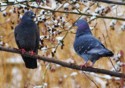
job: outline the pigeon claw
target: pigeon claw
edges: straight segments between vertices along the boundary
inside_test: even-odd
[[[20,49],[23,55],[26,51],[25,50],[25,49],[21,48],[23,49]]]
[[[92,68],[94,64],[93,62],[90,66],[86,61],[84,64],[80,65],[81,70],[83,68],[91,67]]]
[[[84,64],[80,65],[80,67],[81,69],[85,67],[88,67],[88,65],[86,61]]]
[[[30,55],[34,55],[35,53],[33,51],[29,51]]]

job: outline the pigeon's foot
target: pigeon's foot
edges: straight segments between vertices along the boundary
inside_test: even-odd
[[[20,49],[23,55],[26,51],[25,50],[25,49],[21,48],[23,49]]]
[[[89,67],[93,67],[94,65],[94,64],[93,62],[90,66],[89,64]]]
[[[81,69],[85,67],[88,67],[88,63],[86,61],[84,64],[80,65],[80,67]]]
[[[81,69],[85,67],[93,67],[94,63],[93,62],[90,66],[90,64],[86,62],[84,64],[80,65],[80,67]]]
[[[85,68],[83,67],[87,67],[87,65],[83,64],[81,66],[80,64],[80,69]]]
[[[29,50],[30,55],[34,55],[35,53],[36,52],[30,51]]]

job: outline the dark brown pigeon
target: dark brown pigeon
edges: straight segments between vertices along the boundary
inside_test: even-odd
[[[38,53],[39,41],[39,31],[38,27],[33,20],[33,19],[35,16],[35,14],[31,11],[27,11],[23,16],[20,23],[16,26],[14,33],[15,34],[15,38],[17,45],[19,48],[20,49],[23,51],[33,52],[37,54]],[[33,58],[24,56],[22,54],[22,57],[25,63],[25,66],[30,69],[38,68],[37,67],[37,58]]]

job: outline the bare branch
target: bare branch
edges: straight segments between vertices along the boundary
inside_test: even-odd
[[[88,14],[84,13],[80,12],[82,13],[77,12],[67,11],[54,10],[46,8],[40,7],[36,7],[39,9],[43,9],[47,11],[55,12],[62,13],[72,14],[81,15],[90,16],[88,17],[94,16],[92,14]],[[109,19],[113,19],[125,21],[125,18],[114,17],[108,16],[104,16],[96,15],[96,18],[100,18]],[[35,8],[34,6],[30,6],[28,7]]]
[[[114,4],[121,5],[125,5],[125,3],[123,2],[118,2],[111,0],[113,1],[109,0],[88,0],[90,1],[94,1],[101,2],[109,4]]]
[[[106,70],[102,69],[87,67],[82,68],[79,66],[71,63],[67,63],[53,58],[50,58],[37,55],[31,55],[27,52],[23,54],[22,54],[20,50],[15,48],[7,48],[0,46],[0,51],[4,51],[9,52],[21,54],[25,56],[30,57],[39,58],[37,59],[49,62],[61,65],[61,66],[69,68],[78,70],[91,72],[105,74],[112,76],[123,78],[125,78],[125,74],[111,71]]]

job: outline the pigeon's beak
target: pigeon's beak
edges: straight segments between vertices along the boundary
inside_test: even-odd
[[[74,26],[77,26],[77,22],[75,22]]]
[[[32,18],[35,18],[37,16],[34,14],[33,13]]]

